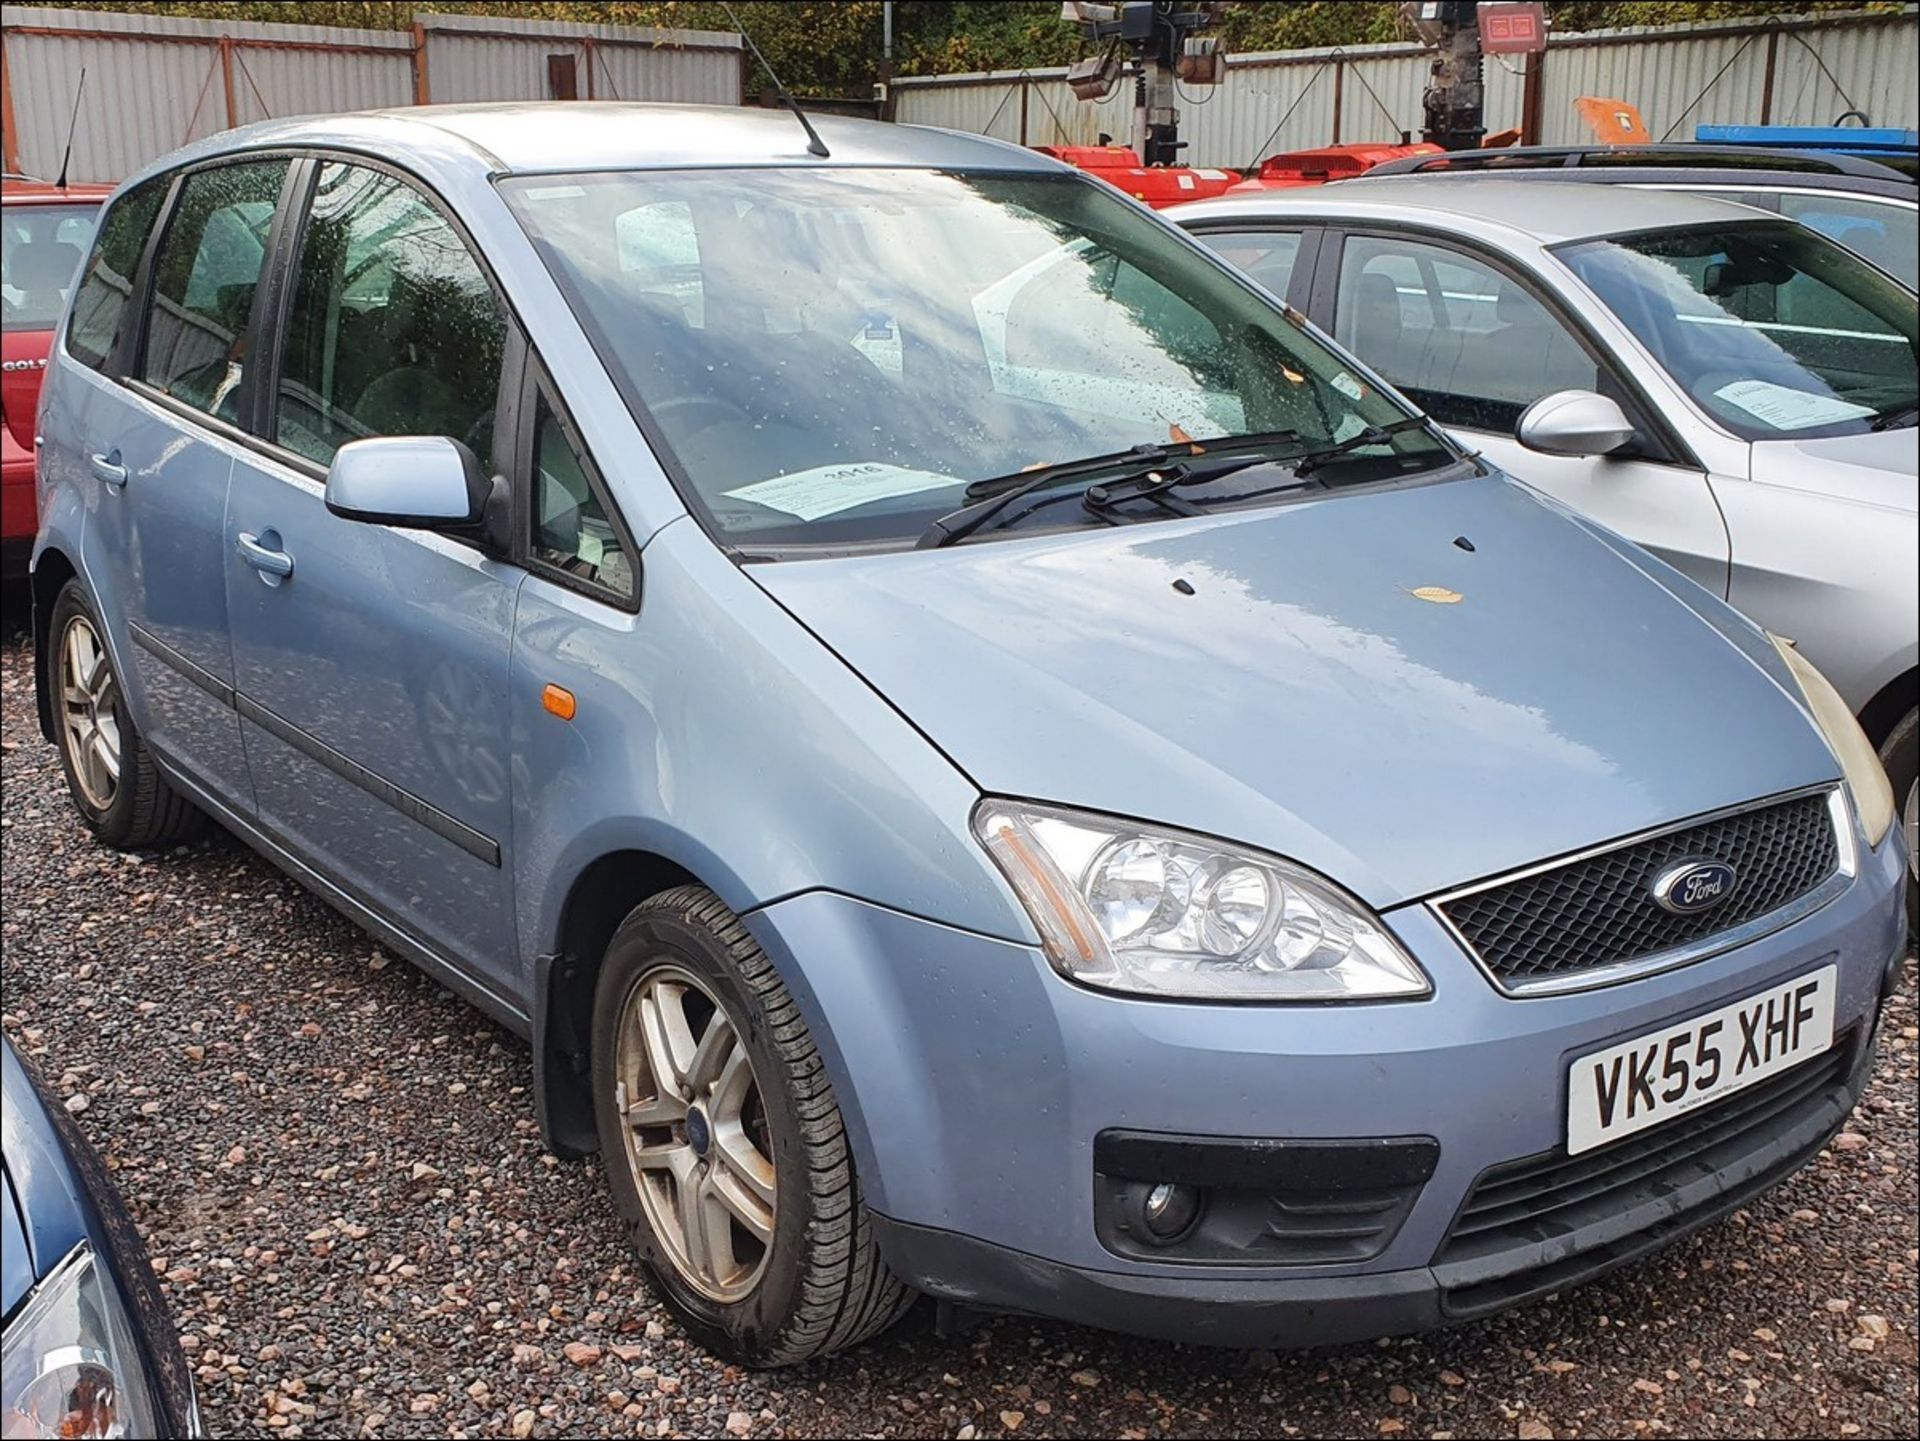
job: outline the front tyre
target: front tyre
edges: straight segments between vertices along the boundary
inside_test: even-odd
[[[888,1271],[874,1241],[837,1104],[806,1026],[770,962],[736,915],[706,888],[685,885],[649,899],[630,913],[611,940],[600,971],[593,1018],[592,1079],[601,1151],[611,1189],[655,1289],[703,1346],[753,1368],[791,1365],[856,1344],[884,1330],[909,1307],[914,1295]]]
[[[1910,874],[1907,896],[1909,926],[1916,936],[1920,936],[1920,837],[1915,833],[1920,827],[1920,709],[1909,711],[1893,729],[1880,749],[1880,758],[1891,782],[1895,799],[1897,823],[1903,826],[1908,848]]]
[[[172,788],[158,770],[130,714],[100,624],[78,580],[70,578],[57,595],[48,623],[49,671],[59,753],[75,808],[98,839],[114,848],[133,849],[171,845],[194,838],[204,828],[205,816]]]

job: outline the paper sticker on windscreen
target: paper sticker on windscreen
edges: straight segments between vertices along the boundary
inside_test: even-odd
[[[726,492],[727,497],[747,501],[810,521],[879,500],[909,495],[962,484],[959,477],[875,462],[858,462],[826,466],[779,476]]]
[[[1715,395],[1778,430],[1791,431],[1836,423],[1876,413],[1872,408],[1762,380],[1750,379],[1729,383],[1715,391]]]

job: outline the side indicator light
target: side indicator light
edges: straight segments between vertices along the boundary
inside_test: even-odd
[[[542,703],[545,710],[564,721],[572,721],[576,712],[576,701],[572,692],[554,684],[547,684],[542,691]]]

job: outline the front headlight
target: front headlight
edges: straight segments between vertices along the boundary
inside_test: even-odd
[[[0,1436],[7,1438],[84,1438],[151,1437],[161,1435],[161,1411],[149,1388],[132,1326],[111,1280],[102,1273],[89,1245],[82,1243],[32,1292],[0,1342]]]
[[[1810,710],[1840,764],[1869,845],[1877,848],[1891,826],[1895,812],[1895,800],[1890,782],[1876,751],[1844,700],[1822,673],[1787,640],[1769,632],[1769,638],[1797,680]]]
[[[1369,999],[1426,995],[1430,989],[1424,974],[1365,906],[1324,878],[1280,859],[1197,836],[1041,805],[989,799],[974,810],[974,830],[1029,910],[1053,965],[1072,980],[1115,991],[1194,999],[1289,1001]]]

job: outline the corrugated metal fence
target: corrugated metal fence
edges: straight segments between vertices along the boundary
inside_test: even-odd
[[[263,118],[444,101],[569,98],[741,103],[745,75],[743,47],[735,33],[422,14],[408,32],[8,6],[4,37],[5,169],[50,177],[58,171],[81,69],[88,72],[74,139],[71,179],[114,181],[190,139]]]
[[[1920,101],[1913,78],[1920,63],[1920,15],[1912,5],[1898,11],[1622,29],[1553,36],[1544,57],[1487,57],[1487,129],[1522,128],[1532,143],[1573,144],[1593,139],[1572,104],[1585,95],[1623,98],[1639,106],[1654,137],[1691,138],[1696,123],[1830,123],[1845,109],[1865,110],[1876,125],[1920,126]],[[1182,92],[1181,131],[1189,164],[1243,167],[1272,152],[1349,141],[1397,139],[1402,130],[1417,135],[1432,56],[1414,44],[1392,44],[1233,56],[1224,86]],[[1102,103],[1076,101],[1060,69],[901,78],[894,82],[895,119],[983,133],[1024,144],[1091,144],[1103,131],[1123,144],[1131,142],[1131,89],[1124,84]]]

